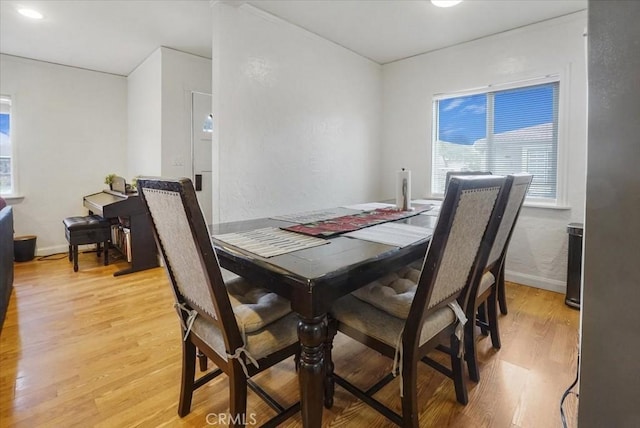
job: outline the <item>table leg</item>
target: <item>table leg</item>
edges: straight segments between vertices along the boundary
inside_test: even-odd
[[[311,318],[300,317],[298,325],[298,335],[301,346],[299,377],[302,421],[305,428],[320,427],[322,422],[322,417],[324,397],[324,344],[327,334],[326,315]]]
[[[324,405],[326,409],[331,409],[333,405],[333,400],[335,388],[335,383],[333,375],[334,371],[334,366],[332,356],[333,340],[337,333],[337,320],[328,317],[327,322],[327,335],[325,340],[324,357],[325,373],[324,378],[325,386]]]

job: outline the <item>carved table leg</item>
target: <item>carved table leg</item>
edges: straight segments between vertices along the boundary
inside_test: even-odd
[[[322,315],[314,318],[300,318],[298,325],[298,335],[301,346],[300,365],[299,377],[302,421],[305,428],[321,427],[324,396],[324,344],[327,334],[326,317]]]
[[[324,406],[328,409],[332,408],[334,392],[335,388],[333,375],[334,365],[332,358],[333,339],[337,333],[337,320],[328,317],[327,322],[327,336],[325,342],[324,357],[325,371],[325,375],[324,379],[325,383]]]

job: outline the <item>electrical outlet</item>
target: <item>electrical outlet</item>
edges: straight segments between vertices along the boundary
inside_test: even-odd
[[[179,157],[175,158],[174,158],[173,162],[173,166],[184,166],[184,162],[183,158]]]

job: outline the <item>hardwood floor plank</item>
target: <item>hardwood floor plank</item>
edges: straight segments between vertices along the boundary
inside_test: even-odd
[[[113,273],[128,266],[124,261],[116,261],[105,268],[92,252],[80,255],[79,272],[75,273],[67,259],[15,263],[14,290],[0,338],[0,427],[62,426],[123,427],[202,427],[229,410],[228,381],[223,375],[194,393],[192,412],[181,420],[177,414],[181,359],[180,328],[174,309],[171,291],[163,268],[158,268],[114,278]],[[480,337],[477,348],[482,380],[478,384],[468,381],[469,405],[457,404],[452,382],[425,365],[418,372],[421,427],[522,427],[560,426],[559,403],[561,395],[573,380],[577,361],[577,335],[579,312],[564,306],[564,295],[507,283],[509,315],[500,317],[502,350],[492,349],[490,338]],[[334,357],[337,372],[359,386],[370,386],[391,370],[392,361],[338,333],[335,340]],[[390,422],[337,385],[334,408],[324,411],[323,427],[389,427]],[[292,358],[255,377],[257,382],[283,404],[290,405],[298,400],[298,383]],[[399,382],[397,378],[376,394],[376,398],[400,412]],[[275,413],[254,394],[249,393],[248,411],[261,424]],[[570,423],[576,419],[577,397],[569,396],[565,406]],[[299,427],[301,418],[297,414],[281,426]]]

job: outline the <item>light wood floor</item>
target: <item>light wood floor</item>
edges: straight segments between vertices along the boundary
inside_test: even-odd
[[[126,266],[125,262],[116,262],[106,267],[100,265],[94,254],[80,254],[80,272],[74,273],[67,259],[15,263],[15,287],[0,339],[0,427],[185,427],[225,426],[216,416],[228,412],[227,380],[223,375],[196,392],[191,413],[182,420],[176,415],[180,376],[180,352],[179,326],[172,304],[172,295],[163,270],[159,268],[115,278],[111,273]],[[468,381],[469,405],[463,406],[456,403],[452,382],[425,365],[419,371],[420,423],[427,427],[561,427],[558,401],[575,376],[579,312],[564,306],[564,295],[508,283],[509,314],[500,320],[503,347],[498,352],[492,349],[488,338],[479,340],[482,379],[478,384]],[[371,384],[391,368],[391,361],[338,334],[334,353],[337,372],[362,386]],[[335,407],[324,411],[324,427],[387,427],[388,421],[340,388],[336,387]],[[297,382],[292,359],[288,360],[256,377],[257,382],[287,405],[298,400]],[[260,424],[274,414],[258,397],[250,393],[248,411]],[[378,393],[377,398],[399,410],[400,405],[398,384],[395,380]],[[577,399],[570,395],[565,403],[570,426],[575,426]],[[294,417],[283,426],[300,426],[300,417]]]

